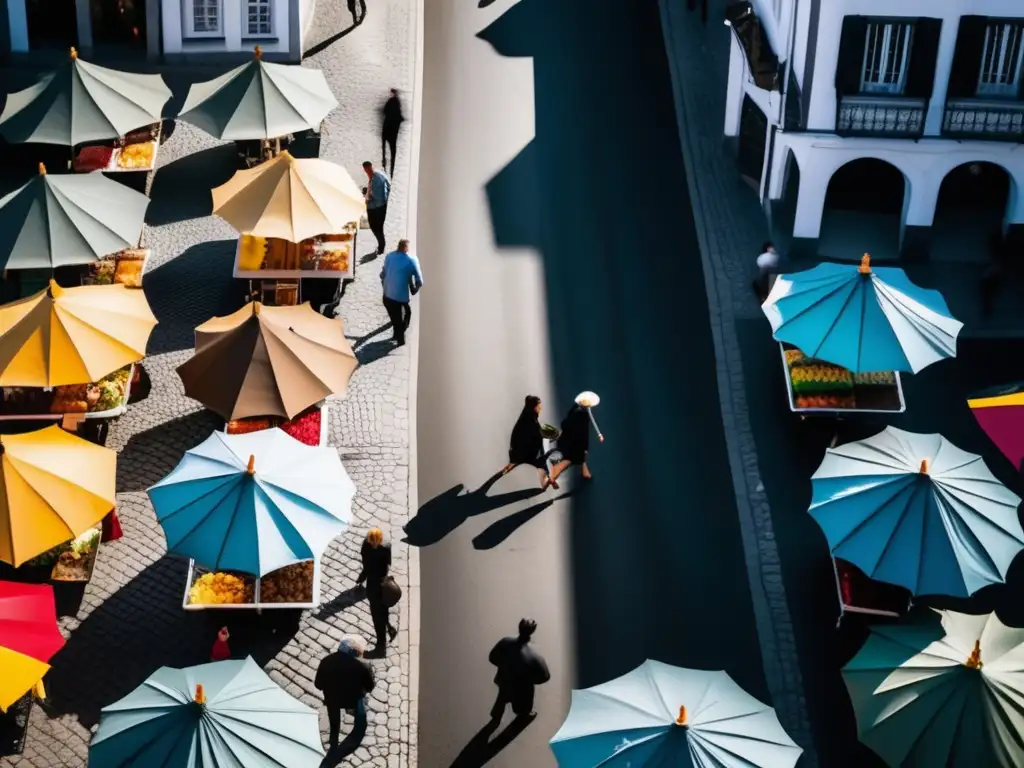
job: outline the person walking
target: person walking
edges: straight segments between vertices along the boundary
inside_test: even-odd
[[[559,476],[571,465],[581,465],[583,478],[587,480],[593,479],[587,463],[591,421],[586,407],[575,403],[561,424],[561,432],[557,440],[555,449],[550,454],[560,456],[553,465],[550,474],[551,483],[555,484]],[[605,441],[603,435],[598,434],[599,442]]]
[[[382,168],[387,168],[387,158],[386,149],[390,147],[391,160],[390,175],[393,179],[395,171],[395,162],[397,141],[401,125],[404,121],[401,103],[397,89],[392,88],[388,99],[382,109],[383,118],[381,135],[382,147]]]
[[[385,243],[384,228],[391,187],[390,180],[382,170],[375,170],[373,164],[369,161],[364,161],[362,166],[368,178],[368,185],[365,189],[368,224],[377,241],[377,248],[376,255],[382,255],[385,250]]]
[[[490,714],[492,721],[500,721],[507,706],[511,704],[514,714],[520,718],[535,718],[534,703],[535,687],[550,681],[550,673],[543,657],[531,648],[530,642],[538,624],[530,618],[523,618],[519,623],[518,636],[502,638],[490,652],[489,662],[498,668],[493,681],[498,687],[498,693]]]
[[[383,655],[386,647],[386,637],[393,641],[397,634],[397,629],[389,622],[389,605],[385,602],[384,581],[388,576],[392,560],[390,544],[384,542],[383,532],[378,528],[372,528],[368,532],[361,548],[362,569],[356,581],[357,585],[366,582],[366,592],[376,637],[376,646],[374,650],[378,655]]]
[[[421,267],[418,259],[408,251],[410,246],[408,239],[403,239],[398,242],[396,250],[388,254],[385,258],[380,275],[383,289],[383,303],[393,326],[393,339],[399,347],[405,344],[405,334],[411,322],[411,296],[416,294],[424,284]]]
[[[771,276],[777,274],[780,261],[780,257],[773,243],[769,241],[763,244],[760,255],[756,258],[756,264],[759,274],[752,284],[759,301],[764,302],[767,298],[770,291]]]
[[[337,651],[324,657],[319,664],[314,682],[315,687],[322,692],[329,722],[329,748],[333,749],[338,745],[342,710],[350,711],[354,716],[356,733],[365,733],[367,727],[366,696],[374,689],[376,682],[372,667],[362,658],[365,651],[365,641],[356,635],[343,638]]]
[[[539,470],[541,488],[546,489],[551,483],[543,448],[543,440],[539,418],[542,408],[542,401],[538,396],[526,395],[523,408],[512,430],[508,454],[510,462],[502,469],[502,475],[506,474],[517,466],[524,464],[534,466]]]

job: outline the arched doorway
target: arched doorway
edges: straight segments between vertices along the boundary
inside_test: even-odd
[[[909,190],[903,173],[890,163],[872,158],[861,158],[847,163],[839,168],[832,176],[827,189],[819,239],[819,253],[827,258],[856,261],[866,252],[880,260],[896,260],[900,254],[905,203]]]
[[[993,240],[1002,236],[1007,210],[1011,196],[1012,179],[1001,166],[987,162],[973,162],[963,164],[951,170],[942,181],[938,196],[932,230],[931,257],[935,260],[984,263],[990,259]]]

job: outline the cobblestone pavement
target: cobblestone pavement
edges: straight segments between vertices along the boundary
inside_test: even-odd
[[[357,281],[348,288],[339,312],[361,362],[345,399],[330,401],[330,443],[337,448],[357,488],[352,528],[331,545],[323,560],[322,607],[302,614],[188,613],[181,607],[188,563],[166,556],[165,541],[144,490],[222,423],[186,397],[174,369],[191,354],[194,325],[237,308],[243,297],[231,274],[235,231],[211,215],[207,190],[227,180],[232,172],[232,150],[186,124],[178,124],[161,148],[145,240],[154,253],[145,278],[146,293],[160,322],[152,338],[146,367],[154,382],[149,398],[133,406],[112,426],[107,445],[119,451],[118,505],[125,537],[100,549],[95,575],[82,596],[60,594],[61,624],[69,638],[46,681],[53,708],[34,707],[24,754],[0,760],[0,766],[49,768],[86,766],[88,742],[101,708],[128,693],[160,665],[181,666],[206,662],[218,626],[229,623],[234,655],[251,654],[277,682],[308,705],[319,708],[321,698],[312,683],[318,661],[349,631],[372,639],[373,630],[362,590],[354,589],[360,543],[368,527],[381,526],[394,543],[394,569],[405,594],[409,593],[408,551],[399,540],[408,515],[410,348],[391,348],[377,275],[379,261],[357,267]],[[362,159],[380,160],[378,109],[391,86],[404,93],[407,117],[412,116],[417,0],[391,0],[372,5],[364,23],[306,60],[305,65],[323,69],[341,106],[329,117],[320,155],[343,164],[358,181]],[[341,764],[393,768],[416,766],[416,712],[409,706],[410,636],[408,600],[397,610],[399,634],[386,659],[372,661],[379,679],[369,707],[369,728],[361,745]],[[409,121],[403,130],[387,227],[389,242],[404,235],[409,168]],[[319,0],[310,45],[323,41],[352,25],[343,4]],[[372,251],[368,231],[360,238],[360,253]],[[326,716],[321,713],[321,727],[326,741]],[[342,736],[353,727],[348,717]]]
[[[765,674],[774,706],[787,732],[805,749],[801,764],[809,768],[818,764],[812,740],[796,645],[768,501],[759,476],[757,451],[748,415],[743,368],[735,321],[761,316],[750,287],[753,259],[767,236],[767,224],[755,193],[742,181],[733,162],[721,148],[729,54],[729,31],[719,22],[724,16],[725,0],[710,0],[708,26],[701,27],[696,13],[688,13],[682,3],[661,0],[662,18],[670,51],[683,148],[701,252],[716,350],[722,412],[739,512]]]

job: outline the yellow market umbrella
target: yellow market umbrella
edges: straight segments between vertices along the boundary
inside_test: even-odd
[[[142,291],[118,284],[62,288],[51,280],[48,288],[34,295],[0,307],[0,386],[47,387],[95,382],[114,371],[143,358],[150,333],[157,322]]]
[[[347,224],[358,221],[365,212],[365,200],[359,187],[344,168],[321,159],[296,159],[286,151],[277,157],[252,169],[239,172],[225,184],[212,190],[214,211],[239,231],[261,237],[282,239],[296,243],[318,235],[342,232]]]
[[[116,452],[69,434],[55,425],[38,431],[23,434],[0,436],[0,560],[18,566],[30,559],[81,534],[99,522],[115,506]]]

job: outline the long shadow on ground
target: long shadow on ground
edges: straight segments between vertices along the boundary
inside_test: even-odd
[[[212,215],[213,205],[210,190],[227,182],[236,172],[236,150],[233,143],[210,148],[191,154],[160,167],[154,178],[150,195],[151,201],[146,213],[146,223],[150,226],[158,226]]]
[[[210,411],[201,410],[168,421],[135,434],[129,438],[119,456],[119,469],[117,477],[117,493],[144,491],[164,477],[181,461],[186,451],[194,447],[210,436],[212,432],[222,428],[225,420]]]
[[[649,658],[689,667],[724,669],[751,694],[768,701],[721,421],[709,314],[688,193],[657,3],[649,0],[630,4],[565,0],[521,0],[479,35],[505,56],[533,56],[536,140],[487,185],[495,238],[502,247],[537,247],[543,254],[551,351],[558,401],[565,404],[582,389],[593,389],[603,396],[597,415],[608,441],[591,447],[595,489],[574,499],[571,529],[579,686],[591,686],[627,672]],[[630,51],[626,56],[588,56],[580,51]]]

